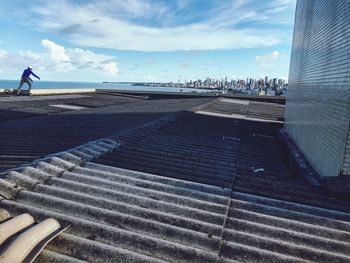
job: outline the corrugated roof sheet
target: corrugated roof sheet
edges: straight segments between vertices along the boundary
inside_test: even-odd
[[[0,98],[0,172],[5,170],[41,157],[79,145],[88,141],[105,137],[155,120],[165,115],[189,108],[207,101],[209,99],[186,99],[158,100],[154,101],[136,98],[122,97],[98,94],[88,95],[67,95],[22,97],[12,96]],[[52,104],[67,104],[88,108],[85,110],[75,111],[51,107]]]
[[[254,101],[233,99],[227,98],[220,98],[207,105],[206,107],[203,107],[199,113],[216,116],[226,116],[235,118],[240,119],[244,119],[258,121],[280,122],[282,123],[284,119],[284,107],[286,106],[277,103],[273,103]]]
[[[56,218],[61,224],[71,224],[70,228],[51,243],[37,261],[92,262],[292,262],[350,262],[350,202],[330,196],[318,188],[309,185],[301,179],[292,177],[282,160],[276,140],[276,124],[221,118],[184,112],[103,140],[99,140],[36,162],[26,167],[7,173],[1,181],[2,196],[8,197],[0,201],[0,207],[15,215],[28,211],[38,220],[48,217]]]

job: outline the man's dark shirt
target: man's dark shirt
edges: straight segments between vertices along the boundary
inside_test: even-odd
[[[29,78],[31,74],[32,75],[36,77],[36,78],[41,79],[39,77],[30,70],[29,69],[25,69],[22,75],[22,78]]]

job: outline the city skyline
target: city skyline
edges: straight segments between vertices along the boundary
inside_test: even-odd
[[[241,0],[225,2],[213,1],[160,1],[133,0],[121,1],[79,1],[61,0],[53,2],[39,0],[25,1],[0,2],[0,25],[3,31],[0,37],[0,79],[17,79],[24,67],[31,65],[44,80],[94,81],[176,82],[191,79],[203,79],[207,77],[221,79],[227,77],[231,79],[262,78],[269,74],[285,80],[288,75],[296,0],[273,0],[264,2],[253,0]]]

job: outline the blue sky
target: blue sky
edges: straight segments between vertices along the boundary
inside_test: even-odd
[[[44,80],[89,81],[182,81],[191,79],[218,78],[261,78],[265,76],[277,77],[286,79],[288,75],[296,0],[134,0],[26,0],[0,1],[0,79],[18,79],[23,69],[29,65],[33,66],[35,72]]]

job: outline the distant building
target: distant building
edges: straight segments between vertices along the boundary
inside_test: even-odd
[[[277,87],[277,78],[274,78],[272,84],[272,88],[276,89]]]
[[[283,80],[282,79],[278,79],[278,87],[282,86],[283,84]]]
[[[295,24],[288,85],[289,84],[285,116],[287,132],[321,177],[344,175],[350,176],[350,133],[349,129],[350,117],[350,53],[350,30],[348,30],[350,21],[350,6],[349,1],[339,0],[298,0],[296,10]]]

